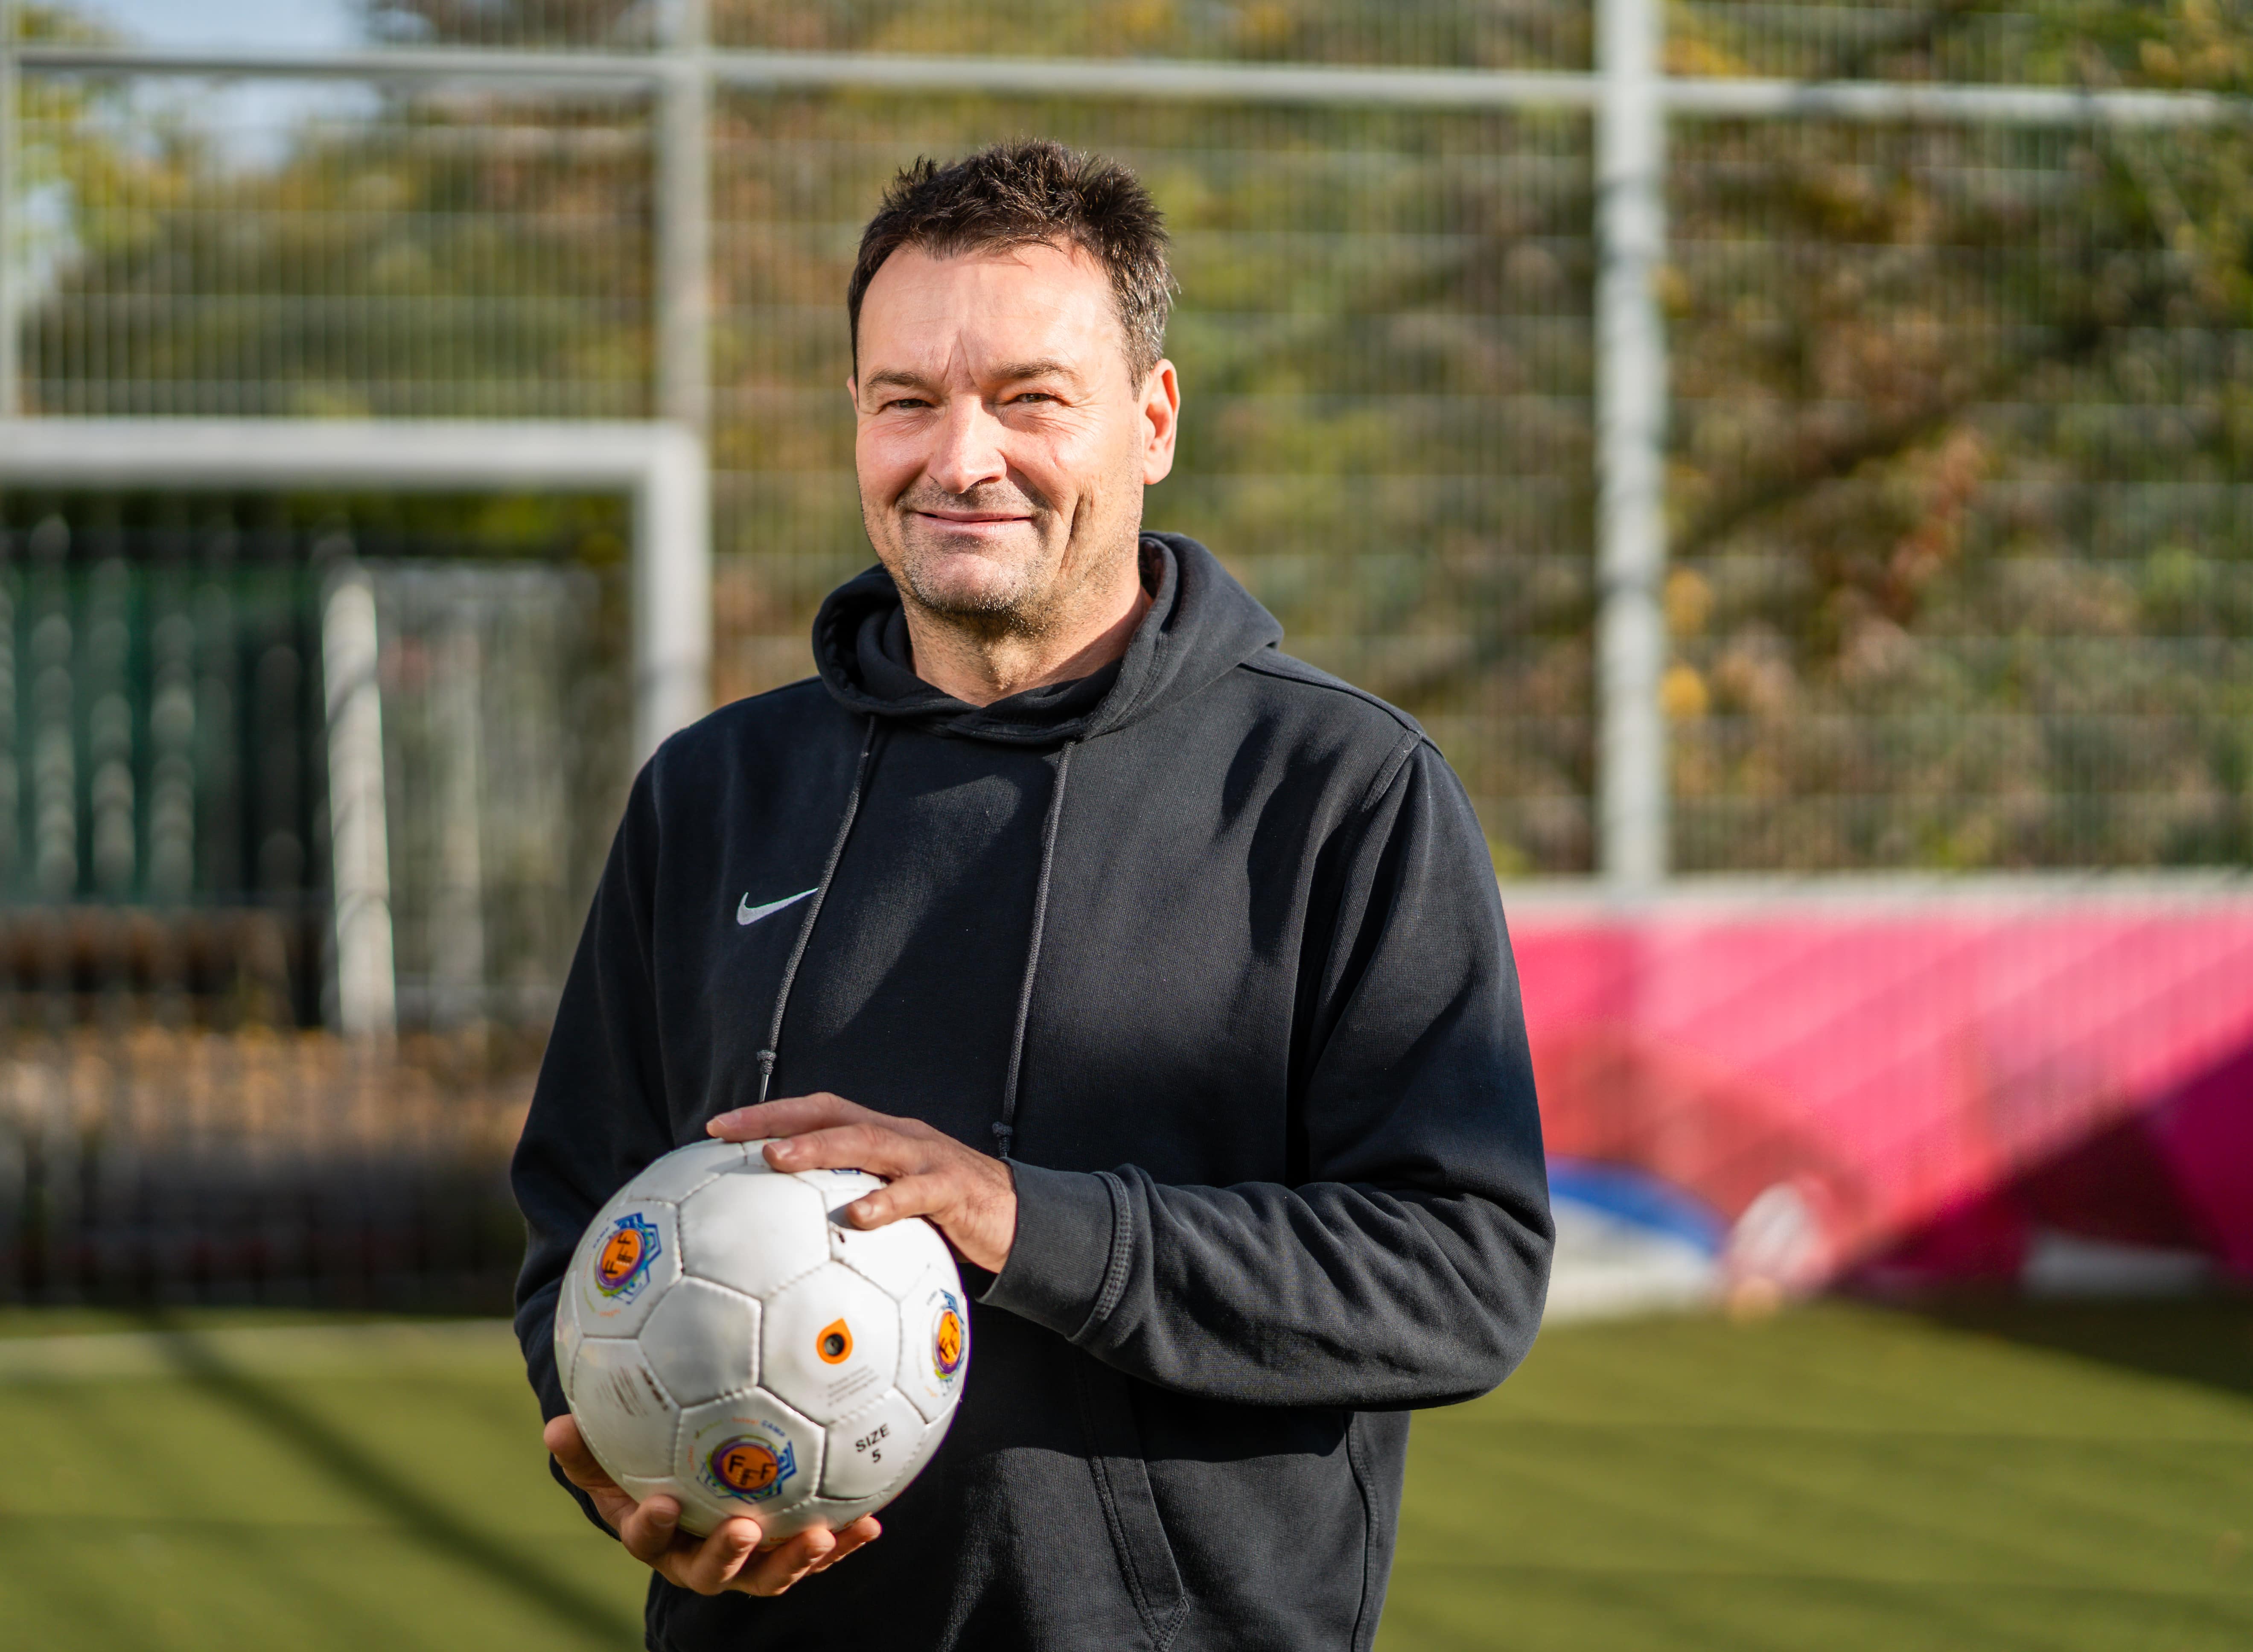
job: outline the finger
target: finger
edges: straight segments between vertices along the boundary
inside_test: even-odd
[[[743,1516],[723,1521],[694,1549],[677,1552],[674,1581],[702,1595],[715,1595],[733,1584],[757,1549],[760,1530],[756,1521]]]
[[[843,1208],[850,1225],[864,1230],[877,1228],[908,1217],[936,1216],[961,1204],[971,1190],[966,1175],[959,1168],[949,1167],[926,1174],[902,1175]]]
[[[880,1536],[882,1529],[874,1517],[864,1516],[834,1534],[836,1538],[835,1546],[812,1566],[809,1573],[818,1573],[826,1570]]]
[[[795,1135],[805,1131],[881,1116],[830,1092],[819,1092],[812,1095],[783,1098],[722,1113],[707,1122],[708,1135],[733,1142]]]
[[[879,1119],[829,1126],[769,1143],[764,1151],[768,1163],[777,1170],[792,1172],[827,1168],[855,1168],[887,1177],[910,1175],[934,1168],[946,1160],[951,1147],[957,1154],[967,1151],[943,1138],[934,1140],[901,1126],[906,1122]]]
[[[778,1595],[809,1573],[820,1560],[834,1550],[837,1539],[832,1532],[819,1527],[802,1531],[758,1558],[744,1571],[736,1586],[747,1593],[760,1595]]]
[[[624,1548],[644,1564],[654,1566],[673,1549],[679,1532],[680,1510],[678,1502],[659,1493],[635,1504],[613,1523]]]

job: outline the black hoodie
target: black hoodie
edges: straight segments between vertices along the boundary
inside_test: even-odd
[[[516,1323],[545,1412],[564,1410],[549,1343],[557,1279],[596,1207],[644,1164],[758,1096],[830,1091],[1014,1160],[1020,1210],[1013,1251],[998,1277],[973,1270],[973,1364],[952,1432],[936,1460],[885,1512],[879,1542],[779,1599],[702,1598],[653,1579],[646,1619],[652,1649],[1367,1649],[1377,1628],[1394,1540],[1410,1409],[1473,1398],[1504,1378],[1536,1333],[1552,1238],[1536,1106],[1513,968],[1482,833],[1452,770],[1405,714],[1280,653],[1277,623],[1192,540],[1152,533],[1142,547],[1154,604],[1120,661],[1090,678],[973,708],[913,676],[896,589],[875,569],[831,595],[814,627],[820,677],[729,706],[667,741],[638,777],[568,983],[513,1174],[531,1235]]]

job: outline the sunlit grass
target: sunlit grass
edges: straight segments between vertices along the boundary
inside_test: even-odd
[[[1828,1305],[1747,1325],[1694,1317],[1552,1330],[1513,1382],[1489,1399],[1419,1418],[1382,1652],[1572,1649],[2222,1649],[2253,1645],[2253,1314],[2228,1307],[1993,1313],[1943,1319]],[[548,1482],[513,1344],[499,1326],[408,1327],[309,1315],[229,1314],[145,1320],[80,1310],[0,1313],[0,1620],[6,1645],[114,1649],[628,1648],[638,1644],[641,1578]]]

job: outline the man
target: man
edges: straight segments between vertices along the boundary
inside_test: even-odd
[[[1515,977],[1484,839],[1454,776],[1407,716],[1279,652],[1277,624],[1194,540],[1140,531],[1142,491],[1171,468],[1181,392],[1161,343],[1171,286],[1161,219],[1137,181],[1118,166],[1029,143],[903,172],[865,234],[847,296],[861,510],[881,564],[831,595],[814,625],[819,678],[729,707],[667,742],[638,777],[572,972],[514,1169],[532,1235],[517,1321],[560,1474],[655,1577],[646,1614],[652,1648],[1367,1649],[1391,1563],[1410,1409],[1475,1397],[1510,1371],[1537,1329],[1552,1233]],[[926,1216],[957,1251],[973,1300],[971,1375],[944,1449],[882,1516],[763,1549],[750,1519],[689,1539],[669,1497],[636,1503],[602,1474],[566,1413],[549,1348],[558,1276],[596,1207],[646,1161],[708,1133],[767,1147],[778,1169],[861,1166],[891,1180],[847,1209],[858,1227]]]

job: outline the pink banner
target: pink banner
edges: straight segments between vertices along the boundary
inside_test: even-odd
[[[2253,1279],[2253,896],[2236,886],[2073,890],[1979,884],[1946,894],[1678,895],[1635,909],[1506,892],[1552,1154],[1642,1170],[1700,1200],[1730,1227],[1730,1271],[1804,1286],[1855,1270],[1879,1280],[2018,1276],[2038,1236],[2207,1257],[2215,1266]]]

